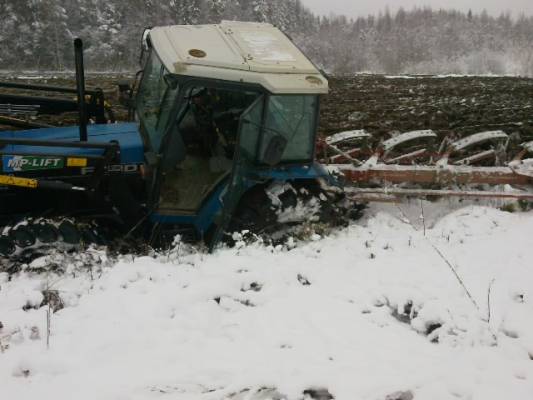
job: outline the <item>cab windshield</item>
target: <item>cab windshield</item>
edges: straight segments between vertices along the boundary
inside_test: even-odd
[[[153,150],[157,152],[160,148],[163,137],[170,122],[172,122],[171,113],[176,102],[176,97],[178,93],[178,87],[177,83],[173,77],[166,69],[155,53],[151,51],[145,68],[137,97],[136,108],[139,118],[141,122],[141,126]]]
[[[266,117],[264,123],[263,135],[259,151],[259,159],[262,159],[269,142],[274,136],[279,135],[283,136],[288,142],[282,157],[282,162],[296,162],[309,161],[313,158],[315,134],[317,120],[318,104],[318,97],[315,95],[272,95],[268,97]]]
[[[264,101],[258,102],[245,118],[240,137],[241,146],[251,159],[261,164],[272,138],[282,136],[286,143],[281,159],[282,163],[308,162],[313,159],[318,109],[318,95],[267,95]],[[136,108],[144,137],[154,152],[160,152],[163,137],[176,118],[179,88],[175,76],[168,72],[153,50],[149,56],[138,92]],[[238,123],[241,114],[257,97],[258,93],[245,91],[215,90],[200,87],[196,88],[193,94],[189,88],[184,97],[191,99],[186,118],[180,122],[179,131],[186,143],[190,136],[196,140],[204,136],[199,134],[193,135],[196,130],[186,128],[204,124],[209,132],[213,129],[218,133],[212,137],[227,136],[228,149],[233,146],[231,138],[237,139]],[[230,112],[222,113],[218,109],[239,110],[231,114],[232,118],[225,124],[213,118],[220,114],[224,116]],[[200,118],[201,111],[207,112],[212,109],[211,113],[206,114],[209,118]]]

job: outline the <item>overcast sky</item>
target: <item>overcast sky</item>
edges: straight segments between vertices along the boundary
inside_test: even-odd
[[[392,12],[401,6],[408,9],[414,6],[421,6],[428,5],[434,8],[453,8],[467,11],[469,9],[480,12],[485,8],[489,13],[497,15],[504,11],[509,11],[516,16],[523,12],[528,15],[533,15],[533,0],[302,0],[300,1],[317,14],[328,14],[332,12],[336,14],[343,14],[349,16],[355,16],[371,14],[375,14],[384,9],[388,5]]]

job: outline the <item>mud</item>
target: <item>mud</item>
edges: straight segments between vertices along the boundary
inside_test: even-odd
[[[365,129],[374,135],[374,141],[379,141],[396,133],[420,129],[433,129],[441,136],[450,135],[461,137],[468,134],[489,130],[500,129],[513,136],[516,141],[533,140],[533,79],[514,77],[438,77],[428,76],[406,77],[387,77],[380,75],[358,75],[345,77],[330,77],[331,94],[323,97],[319,130],[320,135],[328,135],[346,130]],[[126,80],[133,81],[133,75],[117,75],[87,74],[87,88],[102,88],[118,120],[125,120],[127,109],[119,104],[117,82]],[[23,77],[3,74],[0,80],[74,87],[74,79],[70,76]],[[76,112],[61,116],[38,116],[39,121],[54,125],[75,125],[77,118]]]
[[[330,78],[331,91],[329,96],[325,97],[322,105],[320,131],[324,136],[345,130],[364,129],[373,134],[376,141],[395,133],[423,129],[432,129],[441,136],[447,135],[462,136],[483,131],[500,129],[509,134],[519,135],[518,140],[533,140],[533,79],[512,77],[400,77],[392,78],[376,75],[362,75],[353,77]]]

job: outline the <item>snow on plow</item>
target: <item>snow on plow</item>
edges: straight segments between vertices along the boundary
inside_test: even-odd
[[[364,141],[372,136],[364,131],[341,132],[321,142],[319,148],[322,153],[322,161],[326,163],[329,171],[342,177],[348,185],[347,192],[362,200],[375,201],[391,201],[391,198],[405,196],[421,197],[434,196],[485,197],[527,200],[533,200],[533,192],[530,187],[533,182],[533,159],[523,159],[533,151],[533,142],[522,144],[520,152],[514,156],[509,156],[508,145],[509,137],[504,131],[488,131],[478,133],[453,141],[447,137],[436,147],[437,134],[430,129],[403,133],[380,143],[374,151],[365,147]],[[494,187],[508,184],[513,189],[497,190]],[[366,154],[367,160],[361,160]]]

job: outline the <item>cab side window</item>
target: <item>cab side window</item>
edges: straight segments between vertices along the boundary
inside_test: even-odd
[[[318,98],[314,95],[273,95],[269,97],[267,117],[266,116],[264,136],[259,154],[263,155],[270,140],[273,136],[280,135],[284,137],[287,141],[287,145],[283,154],[283,162],[308,161],[312,159],[314,147],[314,136],[316,120],[317,104]]]
[[[169,87],[166,77],[168,73],[156,54],[152,52],[150,55],[144,71],[142,80],[137,97],[137,108],[138,116],[144,129],[149,136],[151,145],[154,150],[158,151],[164,134],[166,129],[170,111],[174,103],[177,87]]]

